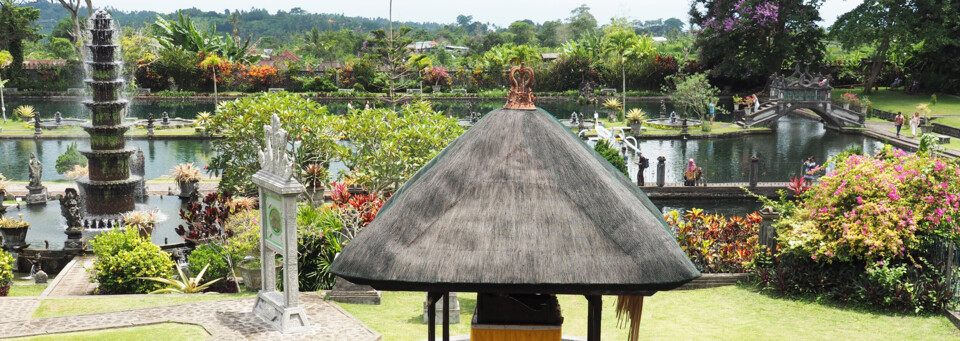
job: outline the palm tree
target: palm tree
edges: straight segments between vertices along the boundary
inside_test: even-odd
[[[200,63],[200,67],[205,69],[212,68],[213,74],[213,78],[215,105],[215,111],[219,104],[218,99],[217,82],[216,71],[218,67],[224,63],[224,60],[215,54],[210,54]]]
[[[621,64],[622,82],[622,87],[621,89],[623,98],[622,103],[626,103],[625,70],[626,58],[633,53],[633,48],[637,40],[636,35],[632,30],[623,29],[607,35],[604,48],[606,53],[611,53],[615,54]],[[621,109],[620,117],[623,117],[625,104]]]

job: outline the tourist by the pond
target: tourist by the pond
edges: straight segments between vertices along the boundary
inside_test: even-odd
[[[900,136],[900,132],[905,119],[901,112],[898,112],[897,116],[895,117],[894,122],[896,129],[896,137],[899,138]]]
[[[919,127],[921,119],[920,116],[919,112],[915,112],[915,113],[910,120],[910,122],[911,132],[913,137],[917,137],[917,131]]]
[[[624,165],[627,166],[628,166],[629,158],[630,156],[628,152],[626,147],[622,147],[620,153],[620,154],[624,161]]]
[[[803,164],[803,180],[804,186],[810,187],[815,179],[816,177],[814,171],[817,167],[814,156],[810,156]]]
[[[348,112],[349,111],[353,111],[353,102],[352,100],[347,103]]]
[[[760,106],[760,102],[758,97],[755,93],[753,96],[754,102],[754,111],[755,113],[759,111]]]
[[[637,182],[638,186],[643,187],[645,182],[644,177],[644,173],[645,169],[649,167],[649,160],[643,156],[642,152],[637,152],[637,159],[633,162],[638,166],[637,177]]]
[[[365,110],[369,110],[371,108],[370,106],[370,102],[368,101],[366,101],[365,106]]]
[[[695,186],[697,178],[698,169],[694,160],[689,158],[687,167],[684,173],[684,186]]]

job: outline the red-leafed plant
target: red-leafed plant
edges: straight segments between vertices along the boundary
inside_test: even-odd
[[[693,208],[682,216],[676,211],[668,212],[665,216],[667,222],[676,237],[678,243],[699,270],[706,273],[746,272],[749,264],[754,258],[757,251],[757,236],[762,218],[755,212],[744,217],[734,216],[727,218],[722,215],[708,214],[701,209]]]
[[[803,178],[799,177],[795,177],[791,179],[790,178],[787,188],[792,191],[793,191],[796,196],[800,196],[801,195],[810,189],[810,187],[805,185]]]
[[[197,243],[203,243],[215,238],[232,236],[232,231],[228,228],[224,228],[229,216],[245,205],[236,205],[232,203],[232,197],[230,193],[210,193],[200,202],[195,201],[188,203],[186,209],[181,209],[179,215],[184,222],[175,229],[178,235],[189,241]]]

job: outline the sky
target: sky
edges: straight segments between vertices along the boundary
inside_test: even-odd
[[[499,0],[466,1],[458,0],[398,0],[393,2],[394,10],[394,20],[402,21],[454,23],[459,14],[472,15],[474,20],[504,27],[517,20],[530,19],[537,23],[569,17],[570,11],[582,4],[587,4],[600,24],[607,23],[614,16],[642,20],[665,19],[675,17],[688,22],[689,0],[634,0],[630,1],[616,0],[537,0],[533,1]],[[221,12],[225,9],[248,10],[252,8],[265,8],[271,12],[299,7],[311,13],[330,13],[368,17],[387,17],[389,12],[389,0],[277,0],[263,1],[241,0],[165,0],[161,1],[141,0],[93,0],[94,7],[109,6],[124,10],[151,10],[167,13],[178,9],[196,7],[202,10]],[[823,26],[830,26],[837,17],[863,2],[858,0],[826,0],[821,9],[821,15],[824,19]]]

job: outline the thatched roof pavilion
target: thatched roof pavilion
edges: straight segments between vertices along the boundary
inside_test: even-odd
[[[648,296],[659,290],[672,289],[701,276],[674,239],[660,213],[641,190],[543,109],[529,110],[499,109],[492,111],[440,153],[393,195],[379,212],[375,220],[347,245],[331,267],[331,272],[354,283],[369,285],[379,290],[445,292],[527,293]]]

